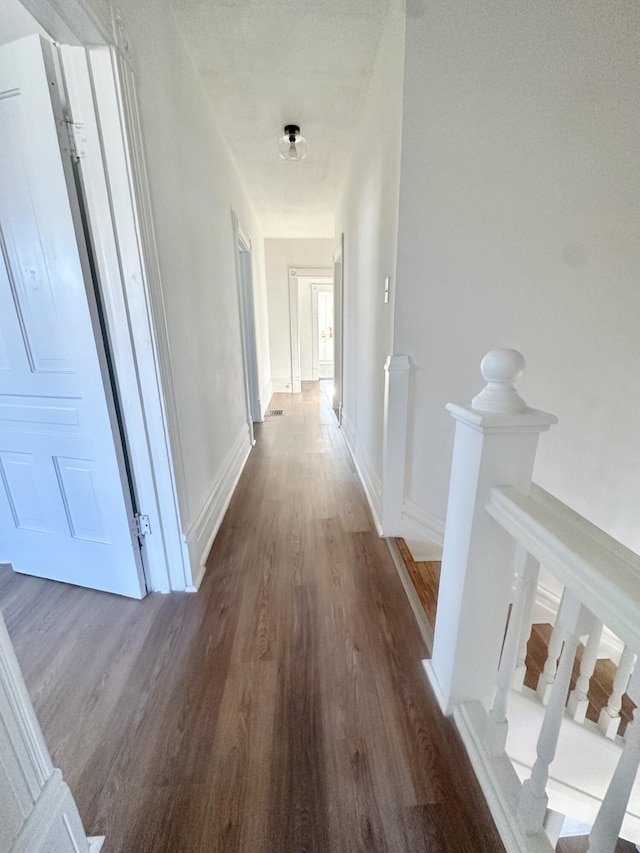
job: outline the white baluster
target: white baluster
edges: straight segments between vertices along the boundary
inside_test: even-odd
[[[573,719],[580,724],[584,723],[589,702],[588,697],[588,692],[591,678],[595,668],[603,627],[602,622],[594,618],[593,623],[582,658],[580,668],[580,673],[575,686],[569,697],[568,710]]]
[[[485,739],[485,745],[491,757],[496,757],[504,753],[508,729],[506,714],[509,691],[511,687],[527,598],[528,588],[537,569],[537,561],[520,548],[517,549],[516,562],[520,564],[515,582],[515,594],[507,631],[501,657],[497,680],[497,688],[492,709],[489,715]]]
[[[532,770],[531,777],[524,782],[518,807],[518,818],[526,833],[533,834],[542,832],[548,800],[546,788],[549,772],[549,766],[554,759],[568,692],[576,650],[580,635],[578,627],[583,612],[579,602],[565,590],[563,601],[556,620],[556,626],[561,625],[561,630],[564,635],[564,645],[537,744],[537,759]]]
[[[589,845],[587,853],[613,853],[617,844],[632,788],[640,765],[640,721],[636,712],[633,723],[628,727],[622,753],[589,836]],[[640,703],[640,670],[633,675],[628,693],[636,704]]]
[[[562,646],[562,632],[557,615],[556,620],[553,628],[548,647],[548,655],[544,666],[543,671],[539,677],[536,692],[542,704],[546,706],[548,703],[556,676],[557,664],[558,659]],[[562,608],[562,601],[559,610]]]
[[[606,707],[602,709],[598,722],[599,728],[607,738],[614,740],[618,732],[621,719],[620,712],[622,705],[622,696],[626,691],[635,663],[636,657],[629,647],[625,646],[623,650],[613,683],[613,688]]]
[[[532,628],[532,615],[537,589],[539,570],[539,564],[534,558],[529,555],[529,559],[531,562],[531,576],[527,584],[525,596],[524,612],[517,653],[516,664],[515,670],[512,682],[512,688],[516,690],[521,691],[524,685],[524,681],[526,674],[526,662],[527,648]]]

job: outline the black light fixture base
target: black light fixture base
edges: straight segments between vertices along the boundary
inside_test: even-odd
[[[289,124],[284,127],[284,134],[289,137],[290,142],[295,142],[297,136],[300,132],[300,126],[293,124]]]

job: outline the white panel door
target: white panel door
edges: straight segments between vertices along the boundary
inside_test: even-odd
[[[137,537],[131,527],[132,511],[119,437],[115,441],[112,391],[105,391],[104,351],[102,345],[92,291],[85,284],[88,268],[85,245],[81,237],[70,155],[61,151],[67,142],[51,46],[35,35],[0,47],[0,562],[10,562],[16,571],[138,598],[146,594]]]

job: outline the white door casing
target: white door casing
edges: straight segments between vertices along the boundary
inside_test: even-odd
[[[323,313],[321,309],[321,300],[326,299],[327,294],[331,294],[331,305],[333,305],[333,297],[334,285],[311,284],[312,304],[312,380],[333,378],[335,323],[335,319],[330,324],[331,337],[322,339],[320,329],[320,320]]]
[[[232,211],[232,225],[236,257],[236,272],[242,353],[248,428],[252,445],[255,444],[253,424],[262,421],[262,417],[257,364],[257,351],[255,327],[255,312],[253,290],[253,276],[251,246],[250,241],[244,234],[240,227],[236,213]]]
[[[115,378],[137,507],[149,520],[142,550],[147,586],[151,591],[183,590],[191,586],[191,573],[179,515],[162,382],[160,377],[157,326],[154,328],[150,264],[145,262],[140,204],[134,191],[140,177],[133,165],[137,120],[133,75],[125,59],[113,48],[102,46],[88,48],[60,46],[69,118],[81,128],[84,156],[77,158],[77,168],[104,316],[104,322]],[[179,440],[175,446],[179,458],[181,450]],[[158,324],[162,330],[162,304]]]
[[[141,598],[145,593],[142,565],[132,517],[133,513],[87,257],[83,240],[70,157],[60,150],[69,147],[51,46],[35,35],[0,48],[0,238],[2,253],[0,266],[0,560],[9,561],[17,571]]]
[[[289,300],[290,322],[291,360],[291,389],[293,394],[301,392],[302,374],[300,352],[300,286],[304,285],[310,288],[312,284],[329,285],[333,283],[333,271],[329,269],[305,269],[289,268]]]
[[[339,424],[342,418],[343,396],[344,352],[344,234],[341,235],[334,249],[334,318],[335,322],[334,337],[334,378],[333,385],[334,389],[333,404],[338,416]]]

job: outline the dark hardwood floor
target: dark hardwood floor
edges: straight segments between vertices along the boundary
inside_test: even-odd
[[[362,491],[329,404],[316,383],[305,383],[303,394],[275,396],[272,405],[285,411],[257,428],[257,440],[213,548],[201,590],[196,594],[151,595],[142,603],[0,571],[0,604],[52,755],[71,786],[89,834],[106,834],[105,853],[320,853],[401,853],[498,853],[504,851],[453,725],[441,716],[420,666],[426,653],[387,547],[373,529]]]

